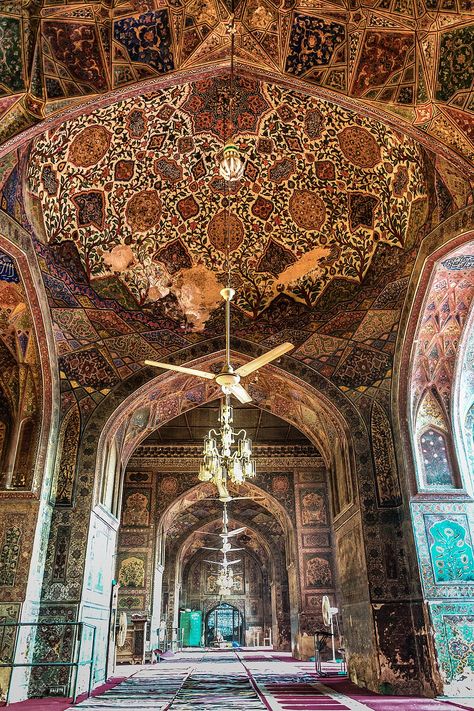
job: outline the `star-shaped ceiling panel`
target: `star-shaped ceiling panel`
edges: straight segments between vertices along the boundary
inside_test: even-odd
[[[334,0],[316,3],[303,0],[235,0],[237,63],[250,72],[271,72],[275,78],[295,83],[304,82],[341,97],[350,97],[365,106],[390,112],[397,121],[441,142],[472,164],[474,156],[474,67],[471,55],[474,27],[474,11],[469,0]],[[3,119],[0,135],[0,142],[45,119],[77,106],[83,99],[98,98],[114,90],[129,90],[144,81],[164,79],[178,72],[202,71],[229,61],[229,36],[227,30],[231,6],[230,0],[105,0],[101,2],[48,0],[2,2],[0,10],[0,115]]]

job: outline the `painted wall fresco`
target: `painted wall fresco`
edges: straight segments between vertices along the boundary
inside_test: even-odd
[[[470,213],[465,211],[437,229],[432,236],[432,254],[419,259],[416,294],[410,319],[405,319],[403,358],[399,362],[404,383],[400,404],[411,412],[412,427],[410,433],[401,428],[407,443],[411,444],[414,458],[413,471],[407,457],[411,494],[423,493],[410,504],[424,598],[427,602],[434,641],[434,650],[441,677],[435,683],[444,694],[467,695],[473,682],[469,648],[472,636],[472,626],[463,618],[464,606],[471,612],[474,593],[472,574],[472,545],[473,513],[471,500],[458,490],[471,488],[471,474],[463,453],[461,429],[466,410],[459,405],[470,401],[471,391],[469,376],[463,382],[463,376],[470,371],[465,362],[473,311],[472,286],[472,240]],[[459,604],[460,616],[455,612]],[[461,398],[461,382],[464,386]]]
[[[474,642],[472,633],[474,620],[472,612],[472,602],[453,601],[442,603],[431,602],[429,606],[435,637],[441,673],[445,682],[445,689],[448,694],[458,695],[460,689],[469,688],[474,674]]]
[[[242,72],[271,71],[276,78],[296,84],[302,80],[335,97],[355,99],[364,107],[387,110],[394,121],[416,130],[428,140],[438,139],[459,156],[472,160],[472,76],[468,69],[473,20],[472,9],[465,3],[457,2],[442,6],[434,0],[406,4],[361,2],[358,6],[342,1],[327,7],[310,7],[306,2],[287,2],[279,8],[263,0],[250,0],[237,6],[236,54]],[[24,7],[10,4],[3,7],[0,22],[4,51],[0,58],[2,134],[2,140],[76,105],[78,99],[103,95],[112,89],[132,90],[145,82],[179,71],[201,70],[229,63],[230,39],[225,29],[230,15],[227,5],[211,0],[204,5],[194,2],[185,4],[149,2],[145,5],[82,2],[73,8],[58,2],[33,2]]]
[[[299,581],[302,603],[300,618],[301,634],[314,635],[314,630],[322,627],[321,605],[323,595],[328,595],[332,601],[336,602],[336,574],[329,497],[328,484],[324,466],[321,461],[321,468],[311,472],[301,471],[295,475],[296,527],[297,546],[299,558]]]
[[[417,450],[419,486],[433,488],[458,487],[464,484],[459,479],[459,470],[456,459],[453,433],[455,428],[454,421],[458,416],[452,409],[452,402],[456,359],[459,346],[473,301],[474,291],[473,269],[474,257],[472,243],[468,243],[439,261],[434,270],[429,288],[424,301],[422,315],[418,327],[418,344],[414,355],[412,375],[411,404]],[[464,486],[470,475],[465,470]]]
[[[42,378],[34,325],[27,295],[15,260],[4,252],[0,252],[0,402],[0,418],[5,427],[5,432],[1,457],[0,487],[4,488],[29,489],[33,484],[36,448],[39,442],[40,415],[42,406]]]

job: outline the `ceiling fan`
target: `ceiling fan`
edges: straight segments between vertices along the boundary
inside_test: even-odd
[[[149,360],[145,360],[144,363],[151,366],[179,372],[215,381],[220,385],[224,394],[232,394],[243,404],[251,402],[252,398],[240,383],[240,379],[259,369],[266,364],[276,359],[294,348],[293,344],[286,342],[274,348],[268,352],[241,366],[234,370],[230,361],[230,303],[235,294],[235,290],[226,286],[220,293],[226,303],[225,316],[226,326],[225,324],[226,347],[225,362],[221,371],[217,374],[186,367]]]
[[[229,567],[238,563],[242,561],[239,559],[230,561],[228,560],[225,552],[223,555],[223,561],[210,560],[206,560],[203,562],[207,562],[221,567],[225,570]]]
[[[236,536],[242,533],[246,530],[246,526],[235,529],[231,531],[228,531],[228,522],[229,522],[226,503],[224,503],[223,511],[222,524],[222,531],[218,533],[214,532],[207,531],[201,530],[196,531],[196,533],[199,533],[212,536],[217,536],[222,538],[223,548],[229,544],[229,538]],[[216,550],[221,550],[219,549],[213,549]]]
[[[218,551],[224,554],[243,550],[243,548],[232,548],[232,544],[229,542],[223,542],[222,548],[203,546],[202,549],[205,550]]]

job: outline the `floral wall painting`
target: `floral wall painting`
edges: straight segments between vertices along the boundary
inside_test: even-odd
[[[330,562],[326,557],[318,556],[311,554],[307,554],[305,560],[305,580],[307,588],[332,588],[333,584],[333,580]]]
[[[474,582],[474,558],[472,545],[466,517],[462,517],[463,526],[459,520],[452,520],[448,519],[434,523],[427,529],[431,543],[430,553],[436,583],[451,582],[455,581],[464,582]]]
[[[149,522],[150,506],[150,491],[127,490],[124,499],[125,503],[123,513],[123,525],[125,526],[136,527],[147,526]]]
[[[303,526],[313,526],[319,524],[327,524],[327,506],[324,495],[320,491],[310,490],[300,490],[301,521]]]
[[[145,584],[145,560],[144,556],[132,555],[122,559],[119,565],[118,578],[120,585],[126,588],[143,588]]]

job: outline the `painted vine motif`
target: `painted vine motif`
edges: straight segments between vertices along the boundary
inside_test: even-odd
[[[407,231],[410,202],[426,195],[422,152],[413,140],[395,135],[389,128],[324,101],[317,102],[278,87],[239,78],[237,89],[239,97],[253,96],[246,113],[238,114],[240,143],[247,167],[239,188],[239,201],[231,201],[232,218],[225,215],[229,204],[215,158],[220,148],[218,109],[209,97],[219,96],[218,80],[207,80],[138,98],[127,100],[64,124],[55,133],[36,140],[29,167],[29,184],[41,203],[49,242],[54,249],[75,242],[85,275],[102,295],[110,294],[111,276],[119,279],[114,294],[128,309],[175,297],[180,301],[191,276],[207,281],[211,309],[219,303],[219,281],[209,275],[222,275],[225,265],[224,238],[226,219],[234,219],[232,257],[235,284],[239,283],[239,306],[249,315],[256,315],[281,293],[306,304],[313,305],[334,278],[361,283],[380,244],[403,248]],[[58,194],[52,195],[44,180],[44,167],[53,172]],[[194,323],[197,330],[204,326],[196,317]],[[318,130],[313,130],[316,111]],[[171,243],[175,248],[172,254],[167,254]]]
[[[433,540],[430,551],[435,580],[438,583],[454,581],[474,582],[474,558],[472,546],[469,539],[469,533],[460,523],[448,519],[436,523],[430,527],[429,532]]]

